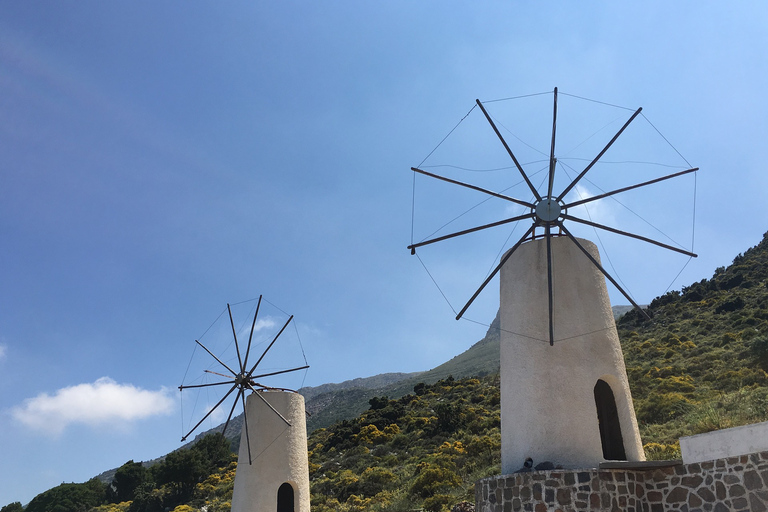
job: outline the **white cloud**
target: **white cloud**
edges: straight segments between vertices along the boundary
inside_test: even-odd
[[[7,350],[7,346],[3,344],[0,344],[0,361],[4,360],[6,356]]]
[[[277,325],[276,321],[272,318],[267,316],[267,317],[257,319],[256,323],[253,326],[253,332],[256,333],[265,329],[270,329]],[[241,339],[241,337],[245,336],[247,341],[247,336],[249,336],[252,324],[249,322],[241,327],[238,332],[238,339]],[[230,333],[230,340],[231,338],[231,330]]]
[[[263,329],[267,329],[272,328],[277,324],[273,319],[268,317],[264,319],[258,319],[253,330],[257,332]]]
[[[577,217],[594,222],[611,226],[615,224],[615,203],[611,203],[609,199],[602,199],[572,208],[568,213]],[[566,202],[586,199],[596,196],[590,190],[578,183],[574,189],[574,193],[570,194]]]
[[[86,383],[60,389],[52,395],[44,393],[25,401],[23,405],[13,408],[10,413],[16,420],[33,429],[52,435],[57,435],[70,425],[79,424],[94,426],[109,424],[123,424],[157,415],[170,413],[175,405],[167,389],[155,391],[144,390],[129,384],[119,384],[107,377],[103,377],[92,383]]]

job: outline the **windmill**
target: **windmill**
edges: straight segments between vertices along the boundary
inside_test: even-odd
[[[291,426],[290,422],[263,396],[263,391],[272,390],[292,391],[281,388],[274,388],[257,382],[258,379],[304,370],[310,367],[306,364],[301,366],[282,370],[263,373],[257,371],[259,365],[278,340],[293,319],[292,314],[269,343],[255,363],[249,367],[249,358],[263,296],[259,296],[252,322],[247,345],[244,355],[241,353],[231,307],[228,302],[227,307],[237,358],[237,370],[233,369],[198,340],[194,341],[230,374],[225,374],[208,369],[204,370],[205,373],[226,379],[221,381],[199,384],[179,385],[180,392],[189,389],[194,389],[229,386],[228,390],[220,400],[181,438],[182,443],[234,393],[235,394],[221,435],[225,434],[233,414],[238,404],[243,404],[244,426],[249,463],[253,462],[251,453],[249,427],[246,403],[246,394],[256,397],[286,425]]]
[[[475,103],[501,143],[512,165],[491,170],[505,171],[511,167],[522,179],[521,185],[533,198],[525,200],[506,193],[427,171],[420,165],[412,168],[415,177],[420,175],[449,184],[448,189],[467,189],[484,194],[488,202],[501,200],[525,212],[444,235],[427,237],[408,246],[412,254],[422,247],[501,226],[528,223],[527,229],[503,256],[456,316],[458,321],[497,274],[500,278],[500,323],[502,473],[509,474],[521,468],[529,458],[536,463],[548,461],[566,468],[596,467],[605,460],[642,461],[645,457],[635,415],[625,366],[606,286],[607,279],[643,314],[648,316],[602,264],[595,243],[575,237],[568,226],[580,224],[693,257],[693,252],[574,214],[575,208],[606,198],[696,172],[694,167],[628,186],[622,186],[590,197],[571,200],[569,195],[596,166],[643,110],[636,108],[620,128],[572,178],[565,173],[569,183],[560,189],[556,188],[557,146],[558,90],[554,88],[551,133],[547,138],[546,166],[539,171],[546,174],[537,188],[482,102]]]
[[[553,346],[555,339],[551,242],[553,237],[566,236],[579,250],[627,299],[641,314],[648,318],[647,314],[579,241],[566,226],[566,221],[581,224],[645,242],[691,257],[697,257],[693,252],[646,237],[585,219],[569,213],[571,209],[625,192],[665,181],[677,177],[696,172],[699,168],[690,168],[650,180],[617,189],[587,198],[566,202],[566,197],[606,153],[627,128],[643,111],[639,107],[599,152],[569,184],[557,194],[554,188],[557,163],[556,148],[558,89],[554,88],[554,93],[551,139],[546,190],[542,193],[535,187],[484,105],[479,99],[475,101],[516,168],[534,199],[527,201],[471,184],[436,174],[417,167],[410,168],[415,173],[482,193],[495,198],[525,207],[528,211],[521,215],[517,215],[467,229],[413,243],[407,247],[413,256],[417,249],[438,242],[496,227],[524,221],[531,221],[528,229],[503,257],[457,314],[456,319],[460,319],[475,300],[524,242],[541,238],[545,238],[547,250],[547,268],[549,343]],[[537,230],[543,229],[543,235],[536,235]]]

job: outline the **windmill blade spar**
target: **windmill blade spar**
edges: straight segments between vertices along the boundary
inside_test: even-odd
[[[250,438],[248,426],[248,422],[245,397],[243,392],[241,397],[242,401],[243,409],[243,417],[244,425],[246,433],[246,437],[247,447],[249,459],[249,464],[252,464],[252,460],[250,442]]]
[[[486,118],[509,155],[531,191],[538,202],[542,199],[536,188],[533,185],[515,156],[493,121],[492,119],[479,99],[476,99],[476,103],[481,109]]]
[[[563,219],[564,219],[594,227],[625,236],[633,238],[653,244],[666,249],[670,250],[692,257],[697,257],[697,254],[690,252],[686,250],[665,244],[652,239],[613,228],[597,223],[578,218],[567,214],[562,215]]]
[[[234,371],[217,357],[206,347],[200,342],[197,340],[195,340],[198,345],[200,346],[219,363],[232,373],[233,377],[237,375],[237,372]]]
[[[179,388],[180,391],[184,389],[199,388],[208,387],[227,384],[234,384],[236,380],[232,380],[230,381],[220,382],[203,384],[195,385],[180,385]]]
[[[598,262],[578,241],[564,226],[561,222],[557,222],[558,226],[565,232],[568,237],[585,255],[616,288],[624,295],[627,300],[649,320],[651,319],[647,312],[640,307],[634,300]]]
[[[642,110],[642,106],[637,110],[614,136],[603,149],[571,183],[566,188],[556,199],[559,203],[572,188],[576,185],[607,151],[635,118],[639,115]]]
[[[549,329],[549,341],[551,347],[554,343],[554,315],[553,292],[552,258],[551,241],[550,231],[551,229],[549,222],[545,226],[546,247],[547,253],[547,272],[548,294],[548,307]]]
[[[231,408],[223,429],[222,434],[223,436],[226,432],[232,416],[239,399],[243,393],[242,387],[240,387]]]
[[[620,193],[645,186],[653,184],[700,170],[698,167],[689,169],[652,180],[619,189],[609,192],[573,202],[562,206],[566,209],[594,201]]]
[[[239,385],[235,384],[211,409],[188,433],[181,438],[182,442],[186,440],[190,434],[200,426],[213,412],[220,404],[224,402],[224,401]]]
[[[453,184],[457,185],[477,191],[524,206],[531,208],[535,206],[531,203],[524,201],[502,194],[491,191],[480,187],[442,176],[417,168],[411,167],[412,171],[434,178]]]
[[[240,372],[244,371],[243,362],[240,352],[235,328],[231,311],[230,305],[231,304],[227,303],[227,308],[229,315],[232,330],[234,339],[234,342],[237,354],[239,366],[240,366]]]
[[[294,318],[292,314],[290,317],[274,338],[267,348],[265,350],[259,359],[254,365],[247,375],[247,379],[250,379],[252,375],[256,368],[263,359],[291,321]]]
[[[260,398],[271,410],[283,420],[287,426],[291,426],[291,423],[278,411],[262,396],[260,392],[255,392],[254,394]]]
[[[278,371],[273,372],[264,374],[250,376],[249,379],[254,379],[271,376],[288,373],[305,369],[309,368],[309,364],[304,366],[298,367],[290,369]]]
[[[262,298],[260,294],[257,304],[251,328],[244,362],[243,363],[243,370],[247,368],[248,364],[248,359],[250,351],[252,339],[255,327],[256,322],[258,315]]]
[[[533,218],[536,213],[530,213],[518,216],[488,224],[483,225],[439,237],[414,244],[408,246],[407,249],[411,250],[411,254],[415,254],[415,249],[427,245],[474,232],[526,219]]]
[[[548,188],[547,197],[551,199],[554,182],[555,165],[556,161],[555,156],[556,124],[557,114],[557,96],[558,90],[556,86],[554,89],[554,96],[553,119],[552,129],[551,148],[549,165]]]
[[[510,250],[504,255],[499,263],[480,286],[461,310],[456,317],[458,321],[482,291],[499,271],[509,258],[533,231],[535,227],[534,223]]]

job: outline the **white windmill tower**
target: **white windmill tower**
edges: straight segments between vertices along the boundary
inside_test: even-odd
[[[417,248],[459,236],[519,221],[531,220],[529,228],[509,250],[458,314],[457,321],[495,276],[500,273],[500,309],[502,473],[511,473],[521,468],[529,457],[535,462],[549,461],[567,468],[596,467],[605,460],[644,461],[644,454],[635,416],[625,366],[605,281],[609,280],[643,315],[648,316],[602,266],[596,246],[590,241],[577,238],[566,228],[565,221],[583,224],[646,242],[693,257],[692,252],[569,214],[568,210],[590,202],[694,172],[699,169],[692,168],[581,200],[565,202],[566,196],[601,158],[643,109],[637,109],[599,153],[561,193],[555,194],[557,95],[555,87],[551,144],[545,192],[540,192],[532,182],[482,103],[475,101],[501,142],[534,199],[526,201],[413,167],[413,172],[476,191],[527,208],[527,213],[408,245],[413,255]]]
[[[256,308],[245,353],[241,355],[230,305],[227,305],[237,355],[238,371],[233,370],[199,341],[195,341],[230,374],[204,371],[227,379],[219,382],[179,386],[179,390],[225,386],[230,386],[227,392],[187,434],[182,437],[182,442],[196,429],[229,397],[237,390],[222,433],[225,433],[238,403],[242,404],[244,416],[232,504],[232,512],[310,512],[310,497],[306,422],[303,396],[293,390],[272,387],[261,384],[256,380],[306,369],[308,365],[276,371],[258,372],[259,365],[292,320],[292,315],[273,338],[256,362],[249,367],[249,355],[262,299],[260,295]]]

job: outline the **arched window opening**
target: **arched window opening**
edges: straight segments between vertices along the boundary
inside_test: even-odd
[[[294,512],[294,490],[292,485],[286,482],[279,487],[277,495],[277,512]]]
[[[603,456],[607,460],[626,460],[626,456],[621,429],[618,412],[613,392],[609,384],[602,380],[598,380],[594,388],[594,393],[597,411]]]

